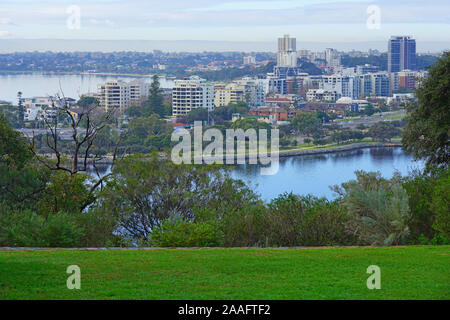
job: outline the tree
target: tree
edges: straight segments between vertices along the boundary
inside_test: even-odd
[[[241,208],[244,204],[256,199],[256,195],[252,192],[241,182],[231,179],[225,169],[215,166],[178,165],[160,158],[155,152],[147,158],[138,154],[119,161],[114,169],[114,179],[108,183],[101,195],[102,199],[97,212],[119,217],[119,230],[125,235],[137,239],[148,240],[154,229],[160,227],[165,220],[178,218],[185,222],[195,221],[195,211],[200,209],[214,212],[221,216],[232,210]]]
[[[166,116],[166,109],[164,105],[164,102],[163,91],[160,87],[159,77],[155,74],[152,78],[152,83],[150,87],[148,102],[147,101],[148,107],[149,114],[153,113],[157,114],[162,118]]]
[[[393,125],[392,123],[384,122],[378,122],[373,125],[369,128],[368,135],[375,139],[381,140],[382,142],[389,141],[394,137],[400,135],[400,130]]]
[[[236,104],[230,104],[227,106],[215,108],[213,112],[213,116],[215,123],[219,124],[223,124],[227,121],[231,121],[232,117],[232,114],[237,113],[243,114],[247,113],[249,109],[247,104],[244,102],[240,102]]]
[[[192,123],[196,121],[208,121],[208,113],[209,113],[207,108],[205,108],[199,107],[201,108],[196,108],[191,110],[187,115],[186,117],[187,123]]]
[[[296,115],[296,117],[292,120],[292,124],[296,127],[301,134],[307,135],[320,134],[322,125],[322,121],[317,116],[317,114],[313,113],[301,113]]]
[[[97,98],[88,96],[83,96],[78,100],[77,104],[79,107],[86,108],[94,106],[99,104],[99,102]]]
[[[113,118],[114,110],[104,113],[99,116],[93,116],[98,106],[97,104],[86,106],[79,112],[76,118],[71,111],[69,105],[64,97],[56,97],[52,107],[64,113],[68,116],[72,132],[70,146],[65,153],[62,150],[62,144],[59,135],[56,120],[52,123],[45,119],[47,130],[45,139],[47,146],[54,155],[55,160],[50,160],[40,155],[35,148],[35,137],[33,136],[30,143],[29,148],[39,162],[49,170],[53,172],[65,172],[67,183],[79,185],[78,181],[87,179],[86,173],[90,167],[95,169],[97,178],[91,180],[86,195],[78,197],[79,201],[78,208],[81,213],[96,200],[96,194],[99,188],[102,189],[105,182],[112,174],[100,175],[97,166],[98,161],[103,159],[98,150],[94,154],[95,142],[99,134],[107,125],[109,121]],[[114,166],[120,142],[120,138],[113,150],[112,165]],[[86,125],[81,131],[79,127],[83,121]],[[70,194],[64,194],[70,197]],[[78,177],[80,174],[82,178]]]
[[[408,120],[403,135],[403,143],[405,150],[409,153],[413,154],[416,159],[423,159],[427,161],[427,166],[434,165],[448,167],[450,158],[449,152],[450,150],[450,77],[450,52],[446,52],[429,71],[429,75],[422,83],[416,91],[417,103],[410,103],[407,109]]]
[[[19,126],[22,127],[23,127],[24,123],[24,109],[23,105],[22,92],[19,91],[17,94],[18,100],[18,116]]]
[[[48,180],[49,172],[33,160],[33,155],[28,148],[26,140],[20,133],[12,129],[4,116],[0,113],[0,202],[5,201],[10,207],[33,207],[36,201],[44,190]]]

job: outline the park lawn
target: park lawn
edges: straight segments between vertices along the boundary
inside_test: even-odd
[[[30,251],[0,251],[0,299],[160,299],[164,300],[187,299],[387,299],[450,299],[450,248],[446,246],[413,246],[407,247],[333,248],[323,249],[177,249],[133,250],[104,250],[92,251],[80,250]],[[81,290],[69,290],[66,286],[66,268],[70,265],[78,265],[81,269]],[[366,284],[367,277],[366,270],[371,264],[381,267],[381,290],[368,290]]]

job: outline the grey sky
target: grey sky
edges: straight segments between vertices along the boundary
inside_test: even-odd
[[[376,1],[352,0],[213,0],[128,0],[49,0],[45,1],[25,0],[2,0],[0,6],[0,39],[39,39],[152,40],[211,40],[234,41],[273,41],[276,37],[288,33],[297,37],[299,42],[332,42],[384,41],[392,34],[405,34],[414,36],[418,41],[450,43],[450,1],[444,0],[421,1],[407,0],[380,0]],[[369,15],[366,10],[371,5],[377,5],[381,10],[381,29],[369,30],[366,25]],[[68,29],[66,23],[69,16],[66,10],[71,5],[77,5],[81,10],[81,29]]]

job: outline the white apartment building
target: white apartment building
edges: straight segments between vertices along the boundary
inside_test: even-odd
[[[331,67],[339,67],[341,64],[341,57],[338,51],[334,49],[330,48],[327,48],[325,51],[325,58],[328,66]]]
[[[245,100],[249,107],[253,108],[254,107],[263,106],[265,103],[266,92],[265,87],[265,81],[261,79],[257,79],[249,77],[245,77],[237,81],[236,79],[233,83],[240,89],[243,90],[244,94]]]
[[[227,106],[230,104],[236,104],[240,102],[245,101],[245,95],[244,88],[240,87],[236,83],[232,83],[225,86],[215,86],[215,96],[214,103],[215,107],[222,107]]]
[[[107,112],[111,110],[118,110],[119,114],[123,114],[127,108],[131,106],[133,103],[137,103],[148,96],[149,88],[149,84],[142,79],[138,79],[128,83],[121,80],[110,81],[104,84],[98,84],[98,96],[101,107]]]
[[[277,66],[284,67],[296,67],[297,65],[296,39],[297,38],[292,38],[288,35],[286,35],[282,38],[278,38],[278,49],[277,62]]]
[[[140,102],[144,99],[148,97],[150,88],[150,84],[146,82],[142,79],[138,79],[128,83],[129,87],[130,97],[130,102],[131,104],[135,102]]]
[[[307,93],[307,100],[310,101],[321,101],[334,102],[341,98],[341,94],[334,90],[326,91],[328,90],[320,89],[309,89]]]
[[[172,110],[173,116],[179,116],[184,115],[197,108],[206,108],[209,110],[214,110],[214,85],[207,83],[205,79],[202,79],[197,76],[192,76],[188,79],[182,80],[175,80],[172,96]]]
[[[125,110],[129,107],[130,95],[130,89],[128,83],[120,80],[115,81],[110,81],[104,84],[98,84],[98,92],[100,105],[107,113],[111,110],[118,110],[120,114],[123,114]]]
[[[333,75],[329,76],[322,76],[322,79],[320,83],[319,88],[329,92],[336,91],[342,97],[347,97],[356,98],[359,96],[359,92],[355,77],[347,75]]]
[[[76,100],[71,98],[67,98],[61,99],[54,97],[49,96],[47,97],[36,97],[23,99],[24,113],[24,120],[29,121],[54,119],[56,115],[56,110],[66,105],[71,106],[75,104]]]

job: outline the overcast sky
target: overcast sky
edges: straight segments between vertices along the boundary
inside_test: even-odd
[[[440,0],[419,1],[411,0],[380,0],[376,1],[352,0],[226,0],[52,0],[43,1],[28,0],[0,0],[0,39],[55,39],[138,40],[212,40],[235,41],[272,41],[285,33],[297,37],[299,49],[302,41],[332,42],[387,41],[390,35],[413,35],[418,41],[450,43],[450,0]],[[380,7],[381,17],[380,29],[368,29],[367,24],[370,15],[366,11],[371,4]],[[70,15],[66,10],[73,5],[78,6],[81,11],[80,28],[67,28],[67,21]]]

